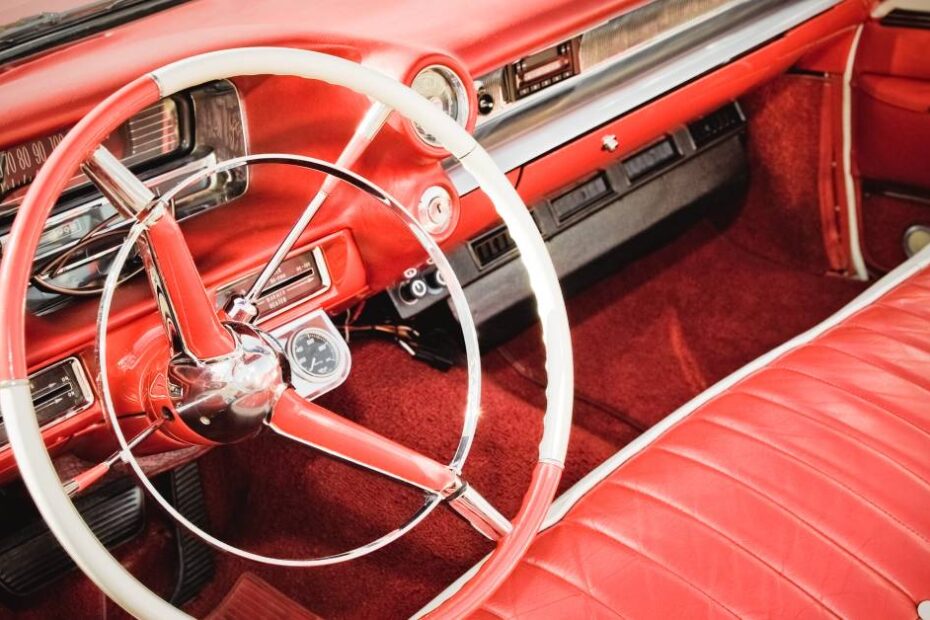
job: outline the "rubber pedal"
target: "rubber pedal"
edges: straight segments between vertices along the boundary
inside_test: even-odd
[[[322,620],[321,617],[309,611],[301,605],[263,580],[251,573],[246,572],[242,574],[230,592],[207,618],[213,620]]]
[[[37,516],[17,531],[0,538],[0,586],[6,593],[15,597],[24,597],[33,594],[54,582],[74,569],[75,565],[47,527]],[[108,548],[114,548],[136,537],[144,528],[144,499],[142,491],[128,480],[120,480],[75,499],[75,506],[96,536]]]
[[[214,550],[200,539],[181,526],[176,526],[176,533],[178,564],[177,580],[170,601],[177,606],[183,605],[197,595],[207,583],[211,581],[215,573]],[[169,499],[174,507],[191,522],[201,528],[206,529],[208,522],[205,499],[197,462],[191,462],[171,471],[169,475]]]

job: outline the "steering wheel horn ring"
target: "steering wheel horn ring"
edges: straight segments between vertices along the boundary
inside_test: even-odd
[[[547,358],[547,401],[538,461],[523,507],[498,542],[497,548],[465,586],[429,613],[433,616],[460,617],[474,610],[503,581],[522,556],[541,525],[557,488],[571,427],[573,381],[570,330],[558,280],[544,243],[522,200],[490,157],[464,129],[406,86],[388,76],[345,59],[314,51],[269,47],[230,49],[198,55],[167,65],[135,80],[103,101],[68,133],[37,175],[18,212],[9,245],[18,249],[0,262],[0,352],[0,402],[11,445],[23,479],[46,523],[75,562],[101,589],[128,612],[139,617],[170,618],[187,616],[144,586],[114,559],[86,525],[66,494],[46,450],[34,412],[28,381],[25,348],[25,297],[32,270],[31,260],[52,206],[74,172],[115,128],[137,111],[183,89],[210,81],[244,75],[284,75],[320,80],[358,92],[423,127],[473,175],[502,218],[519,251],[536,299]],[[193,360],[205,360],[226,355],[237,348],[236,339],[218,319],[204,287],[186,287],[177,274],[197,274],[174,217],[166,214],[153,224],[134,224],[116,259],[125,263],[132,245],[142,238],[161,266],[162,286],[167,296],[158,299],[170,334]],[[343,440],[348,429],[353,434],[340,457],[368,459],[373,453],[388,474],[423,488],[436,490],[413,519],[417,522],[444,499],[438,490],[452,488],[469,449],[461,443],[449,468],[399,446],[385,446],[383,440],[337,416],[321,411],[286,389],[275,401],[271,418],[280,434],[304,437],[311,426],[319,442]],[[465,514],[477,515],[490,509],[469,486],[447,498]],[[99,339],[100,325],[104,333],[112,292],[103,291],[97,337],[101,359],[106,359],[106,338]],[[423,229],[411,228],[422,244],[435,243]],[[273,371],[265,380],[273,394],[277,386]],[[113,428],[125,452],[128,448],[118,425]],[[465,305],[467,318],[459,313],[464,327],[472,321]],[[109,390],[103,390],[104,401],[110,398]]]

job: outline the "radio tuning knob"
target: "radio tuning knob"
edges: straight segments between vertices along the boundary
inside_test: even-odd
[[[419,278],[415,278],[403,283],[398,289],[398,294],[402,301],[408,304],[414,304],[425,296],[428,291],[427,285],[423,279]]]
[[[482,115],[487,115],[491,113],[495,106],[495,101],[493,96],[486,92],[480,92],[478,96],[478,112]]]
[[[445,279],[437,268],[424,275],[425,282],[430,290],[436,291],[440,291],[445,288],[446,284]]]

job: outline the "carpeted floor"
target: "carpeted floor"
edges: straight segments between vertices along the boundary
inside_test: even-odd
[[[697,393],[764,352],[819,322],[863,288],[860,284],[785,267],[769,259],[745,251],[706,221],[697,223],[672,244],[636,262],[622,266],[618,272],[571,301],[569,306],[576,361],[576,389],[581,399],[609,409],[638,428],[648,428]],[[537,334],[532,330],[502,347],[503,354],[532,376],[541,376],[542,369]]]
[[[792,269],[743,250],[704,218],[687,222],[674,241],[617,267],[615,274],[570,300],[578,394],[572,440],[563,488],[697,393],[758,355],[822,320],[863,288],[861,284]],[[332,553],[396,526],[420,502],[416,494],[276,438],[270,438],[216,451],[202,461],[207,487],[212,489],[213,523],[231,540],[268,553]],[[443,508],[408,537],[366,559],[335,567],[307,570],[267,569],[224,558],[218,577],[189,610],[204,613],[221,598],[243,570],[250,570],[324,617],[397,617],[411,613],[491,548]],[[328,406],[375,430],[437,457],[449,458],[454,447],[464,389],[463,369],[441,374],[413,361],[389,343],[363,342],[353,348],[354,369],[351,381],[325,400]],[[530,330],[485,356],[485,401],[478,439],[465,475],[507,515],[515,512],[527,483],[538,437],[542,397],[538,334]]]
[[[678,406],[750,360],[822,320],[863,289],[863,284],[826,276],[814,177],[819,137],[815,131],[821,84],[806,77],[788,76],[763,87],[744,102],[749,117],[750,192],[743,203],[710,205],[667,223],[617,254],[608,276],[569,301],[578,396],[563,489]],[[416,494],[273,437],[213,452],[202,462],[216,527],[233,541],[270,553],[330,553],[394,527],[420,502]],[[228,590],[243,570],[250,570],[324,617],[401,617],[416,610],[491,548],[453,515],[442,508],[406,538],[371,556],[342,566],[302,571],[271,570],[228,559],[220,561],[218,577],[189,610],[205,614]],[[376,430],[438,458],[451,456],[464,392],[464,373],[460,368],[443,375],[414,362],[394,346],[386,343],[355,343],[353,378],[325,401],[328,406]],[[465,471],[467,478],[506,514],[514,514],[527,483],[536,448],[543,397],[538,333],[531,329],[485,355],[484,409],[476,445]]]

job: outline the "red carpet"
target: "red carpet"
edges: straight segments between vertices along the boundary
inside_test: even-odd
[[[704,222],[684,235],[680,240],[640,260],[624,266],[612,277],[604,280],[570,303],[576,366],[576,388],[580,397],[609,407],[638,426],[649,427],[697,393],[754,358],[822,320],[863,288],[861,284],[791,269],[744,251]],[[510,357],[540,376],[542,367],[537,334],[531,331],[503,347]]]
[[[702,220],[671,243],[628,265],[570,302],[579,399],[564,486],[576,480],[638,433],[705,388],[746,362],[821,320],[857,293],[863,285],[790,269],[742,250]],[[232,540],[269,553],[317,553],[337,551],[397,525],[419,502],[416,494],[282,440],[271,437],[215,452],[203,460],[218,522]],[[219,577],[190,610],[205,614],[243,572],[249,569],[321,617],[399,617],[411,613],[491,548],[443,508],[404,540],[365,559],[342,566],[307,570],[275,570],[224,559]],[[436,457],[448,457],[453,449],[464,391],[464,373],[460,368],[443,375],[416,363],[392,344],[365,342],[355,345],[352,380],[326,400],[328,406],[370,427]],[[476,445],[466,470],[467,477],[508,515],[514,513],[524,492],[536,447],[542,390],[532,379],[538,379],[537,334],[531,330],[485,357],[486,378],[484,412]]]

